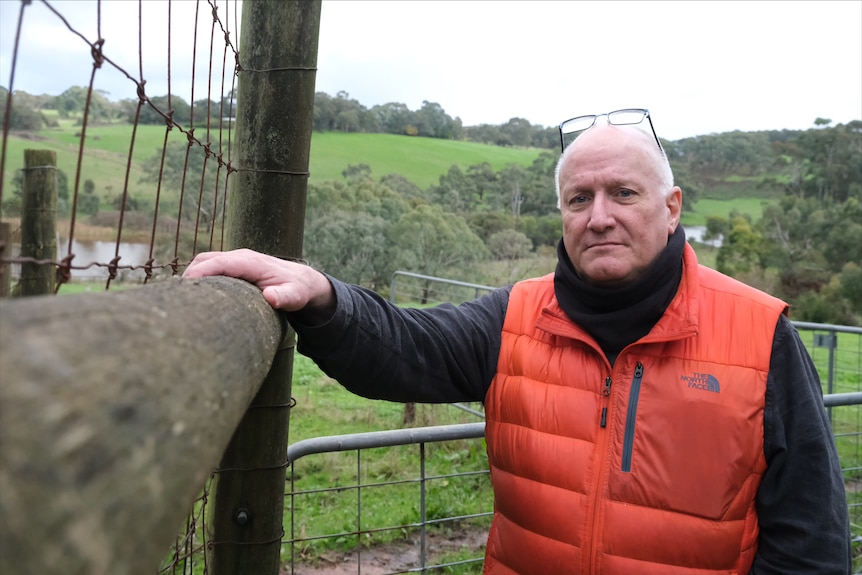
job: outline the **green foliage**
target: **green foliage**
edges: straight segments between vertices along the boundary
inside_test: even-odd
[[[524,258],[532,251],[533,247],[532,243],[528,237],[521,232],[513,230],[502,230],[491,235],[487,243],[489,249],[494,258],[501,260],[514,260]]]
[[[732,276],[747,272],[760,264],[761,235],[753,229],[749,220],[742,216],[738,216],[732,219],[729,232],[725,237],[717,257],[717,267],[718,271]]]
[[[525,234],[530,240],[534,246],[555,246],[562,235],[562,226],[559,212],[554,214],[542,216],[522,216],[517,223],[517,229]]]
[[[832,323],[832,303],[823,295],[814,291],[810,291],[801,295],[794,304],[792,309],[793,316],[795,320],[819,323]]]
[[[88,215],[94,215],[99,212],[100,204],[99,198],[93,194],[84,194],[78,197],[78,212]]]
[[[432,205],[421,205],[402,216],[390,230],[388,236],[395,253],[395,266],[400,269],[408,269],[425,275],[442,276],[446,270],[488,258],[488,251],[481,239],[474,234],[462,217],[444,212],[440,206]]]
[[[483,241],[487,243],[492,235],[505,230],[514,230],[516,225],[516,221],[514,217],[504,212],[486,212],[467,213],[465,218],[471,228]]]
[[[19,91],[12,94],[12,104],[9,119],[9,129],[12,130],[34,132],[41,128],[44,123],[42,114],[33,105],[31,99],[28,94]],[[6,88],[0,87],[0,126],[5,125],[6,119],[6,109],[9,92]]]
[[[307,227],[305,239],[305,257],[315,267],[344,281],[374,288],[384,285],[394,269],[390,269],[386,233],[390,225],[384,218],[364,212],[355,212],[338,209],[331,209],[314,220],[314,225]]]
[[[12,192],[11,196],[4,196],[2,210],[2,215],[13,216],[20,216],[23,205],[24,175],[23,170],[19,169],[14,171],[11,181]],[[61,168],[55,171],[58,200],[58,212],[63,216],[68,213],[68,205],[69,195],[68,178],[65,172]]]
[[[768,134],[764,132],[746,132],[734,131],[720,134],[711,134],[682,139],[674,142],[666,149],[669,159],[682,162],[693,171],[704,176],[718,176],[731,173],[745,175],[757,174],[770,166],[773,160],[773,156]]]
[[[844,202],[851,198],[862,200],[862,120],[856,120],[833,127],[827,127],[832,121],[817,119],[818,129],[804,131],[795,140],[775,144],[775,150],[783,160],[782,171],[785,176],[785,189],[787,193],[798,198],[812,198],[818,201]]]
[[[186,219],[198,220],[201,225],[208,233],[211,225],[220,217],[224,204],[222,200],[225,193],[225,170],[219,166],[218,158],[206,149],[193,143],[169,142],[165,150],[159,149],[156,153],[142,162],[143,175],[139,181],[152,184],[154,188],[160,185],[163,193],[170,193],[175,197],[182,197],[182,212]]]
[[[706,226],[706,230],[702,237],[706,241],[712,241],[727,236],[731,228],[727,219],[719,216],[712,215],[707,217]]]
[[[849,304],[853,312],[862,318],[862,266],[855,262],[848,262],[844,267],[840,275],[840,285],[841,295]]]
[[[166,95],[149,98],[149,101],[139,108],[137,101],[126,101],[125,112],[126,120],[133,124],[137,115],[138,124],[145,124],[166,125],[166,117],[170,117],[173,121],[187,129],[191,127],[191,123],[193,119],[191,106],[181,98],[174,95],[170,96]],[[194,120],[196,126],[206,122],[206,116]]]

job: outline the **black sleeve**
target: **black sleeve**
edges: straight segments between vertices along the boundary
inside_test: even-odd
[[[502,288],[480,298],[457,306],[446,304],[426,309],[399,308],[374,292],[329,278],[335,290],[337,301],[335,315],[321,326],[303,326],[300,316],[288,314],[288,319],[297,331],[299,352],[313,359],[322,370],[354,393],[368,398],[404,402],[447,403],[462,401],[482,401],[496,370],[503,324],[510,288]]]
[[[764,449],[767,467],[756,497],[756,502],[760,529],[759,544],[750,575],[848,575],[851,569],[849,519],[844,483],[833,435],[822,400],[822,389],[817,372],[793,325],[783,315],[776,328],[766,392],[764,423],[765,429]]]

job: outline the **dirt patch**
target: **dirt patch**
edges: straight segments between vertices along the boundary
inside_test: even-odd
[[[361,571],[362,575],[383,575],[405,572],[409,569],[420,567],[421,542],[419,536],[411,536],[409,540],[364,548],[358,553],[354,551],[346,553],[329,552],[297,562],[292,573],[296,575],[357,575]],[[442,556],[461,551],[468,552],[468,557],[479,557],[483,555],[488,533],[483,529],[462,529],[447,533],[429,533],[426,538],[426,566],[438,564]],[[283,574],[291,574],[289,563],[283,569]]]
[[[48,138],[33,132],[21,131],[10,131],[8,135],[17,137],[23,139],[33,141],[44,141],[48,140]]]

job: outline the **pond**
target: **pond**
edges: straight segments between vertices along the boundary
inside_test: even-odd
[[[722,243],[722,239],[720,237],[716,239],[705,241],[702,238],[706,231],[706,226],[684,226],[687,241],[696,241],[715,247],[720,247]]]
[[[98,241],[84,241],[75,239],[72,243],[71,253],[75,256],[71,265],[78,267],[85,267],[94,263],[105,264],[100,266],[93,265],[84,269],[72,269],[72,278],[78,280],[93,280],[108,279],[109,273],[106,264],[112,261],[117,253],[120,257],[119,266],[143,266],[149,258],[149,244],[121,242],[118,251],[116,242]],[[69,241],[65,238],[58,238],[57,245],[57,261],[62,260],[69,252]],[[117,274],[129,279],[142,279],[146,276],[144,270],[134,270],[120,269]],[[20,244],[11,244],[11,257],[18,257],[20,253]],[[13,263],[11,273],[12,277],[20,277],[20,266]]]

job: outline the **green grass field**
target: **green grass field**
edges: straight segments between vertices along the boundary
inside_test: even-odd
[[[707,219],[711,216],[716,216],[727,218],[732,210],[751,216],[753,221],[757,221],[762,215],[764,206],[778,201],[774,199],[765,199],[753,197],[745,198],[725,199],[701,198],[695,203],[692,211],[684,212],[681,220],[684,225],[701,226],[706,225]]]
[[[496,171],[509,163],[527,166],[542,152],[538,149],[507,148],[470,142],[380,134],[319,133],[315,132],[312,137],[310,162],[311,182],[317,182],[343,178],[341,172],[350,164],[364,163],[370,165],[373,177],[378,178],[391,173],[400,173],[422,189],[438,182],[440,175],[446,173],[453,164],[463,168],[488,161]]]

